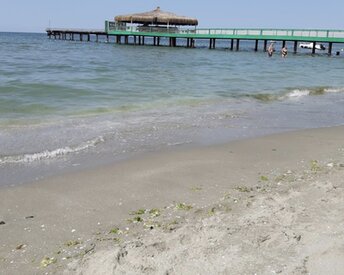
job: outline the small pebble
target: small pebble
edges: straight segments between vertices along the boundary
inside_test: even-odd
[[[30,216],[26,216],[25,219],[31,219],[35,217],[32,215]]]

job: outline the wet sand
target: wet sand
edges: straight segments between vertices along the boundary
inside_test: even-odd
[[[184,274],[191,273],[208,274],[309,274],[336,274],[343,269],[344,205],[344,126],[293,132],[234,142],[224,145],[181,151],[155,153],[124,161],[111,166],[69,174],[26,185],[0,189],[0,235],[0,274],[123,274]]]

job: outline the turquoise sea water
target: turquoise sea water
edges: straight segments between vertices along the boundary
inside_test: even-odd
[[[135,154],[186,145],[190,146],[219,143],[237,139],[296,129],[330,126],[344,124],[344,56],[328,57],[321,52],[313,56],[304,50],[296,55],[289,53],[288,58],[282,59],[277,52],[272,58],[268,58],[264,52],[253,52],[254,43],[242,42],[240,52],[232,52],[227,49],[229,41],[217,42],[217,50],[207,50],[207,42],[198,42],[198,49],[117,45],[113,43],[94,43],[50,40],[43,34],[0,33],[0,174],[0,186],[34,180],[38,177],[52,175],[70,169],[79,169],[107,163]],[[344,45],[335,45],[335,50],[340,50]]]

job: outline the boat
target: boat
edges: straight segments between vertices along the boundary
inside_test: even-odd
[[[313,49],[314,43],[300,43],[299,47],[302,48],[309,49]],[[316,44],[315,47],[316,50],[326,50],[326,47],[322,44]]]

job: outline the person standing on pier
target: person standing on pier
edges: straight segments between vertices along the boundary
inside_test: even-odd
[[[282,58],[283,58],[287,57],[288,51],[286,46],[281,49],[281,54]]]

